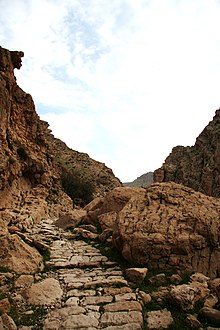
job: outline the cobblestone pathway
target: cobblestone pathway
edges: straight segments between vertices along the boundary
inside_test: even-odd
[[[114,262],[109,261],[107,257],[102,255],[98,248],[81,240],[72,240],[68,239],[69,234],[61,229],[56,228],[53,224],[48,221],[41,224],[40,236],[45,237],[47,244],[50,240],[51,257],[47,265],[53,270],[50,276],[54,276],[58,280],[63,293],[60,303],[56,303],[55,308],[51,308],[44,321],[44,330],[51,330],[83,329],[92,330],[99,329],[114,330],[137,330],[142,329],[143,321],[141,304],[137,299],[136,293],[132,291],[119,266]]]

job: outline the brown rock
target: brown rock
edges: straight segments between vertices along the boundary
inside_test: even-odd
[[[10,307],[10,303],[8,299],[9,298],[5,298],[5,299],[0,300],[0,315],[2,315],[4,313],[8,313],[10,311],[11,305]]]
[[[22,275],[15,281],[14,286],[16,288],[26,288],[30,286],[31,286],[31,285],[34,281],[34,277],[31,275]]]
[[[20,274],[28,274],[35,273],[43,269],[42,257],[41,256],[36,249],[33,248],[28,245],[20,238],[15,234],[11,235],[6,235],[0,238],[0,252],[1,266],[7,268]]]
[[[138,299],[139,297],[143,303],[143,304],[147,304],[147,303],[151,302],[152,298],[151,299],[151,295],[143,291],[139,291],[138,295]]]
[[[209,123],[198,137],[197,137],[195,145],[191,147],[178,146],[172,149],[171,154],[166,159],[162,167],[158,169],[154,172],[154,182],[175,181],[173,182],[179,183],[192,188],[205,194],[217,197],[220,197],[220,193],[219,189],[220,185],[220,129],[219,131],[220,124],[220,109],[215,112],[213,120]]]
[[[13,320],[8,314],[5,313],[0,316],[0,329],[5,330],[17,330],[17,327],[14,321]]]
[[[189,314],[186,319],[188,323],[190,326],[190,327],[201,328],[202,328],[202,325],[199,321],[195,315],[193,315]]]
[[[108,312],[102,314],[100,321],[101,327],[112,326],[119,326],[125,324],[133,323],[137,324],[136,323],[141,325],[143,322],[142,313],[137,311],[131,311],[129,312],[112,312],[114,313]]]
[[[128,268],[130,269],[126,269],[126,275],[128,279],[132,282],[139,284],[141,284],[144,280],[148,271],[148,269],[146,268]]]
[[[218,302],[218,298],[216,294],[211,294],[205,299],[204,306],[205,307],[207,307],[214,308],[215,306]]]
[[[60,215],[58,219],[54,223],[56,226],[62,228],[62,229],[73,228],[77,225],[86,214],[86,211],[81,209],[77,210],[78,209],[74,209],[71,213],[63,214]]]
[[[36,283],[32,284],[32,285],[27,291],[28,302],[31,304],[36,305],[49,305],[54,303],[60,300],[62,296],[63,292],[58,281],[53,278],[48,278],[40,282]]]
[[[143,188],[117,187],[111,191],[101,200],[99,199],[91,202],[92,204],[87,205],[86,208],[87,212],[87,216],[85,217],[84,221],[90,223],[96,223],[97,219],[103,231],[106,229],[112,230],[118,213],[126,204],[132,196],[138,195],[144,190]]]
[[[97,319],[93,316],[81,314],[80,315],[71,315],[66,318],[61,324],[61,328],[64,329],[86,329],[90,327],[94,329],[95,328],[97,328],[99,323]]]
[[[118,326],[110,326],[105,328],[105,330],[141,330],[142,328],[143,327],[139,324],[137,323],[131,323],[129,324],[125,324],[120,326],[116,325]]]
[[[114,287],[110,288],[112,287],[108,288],[104,288],[104,292],[105,294],[114,295],[119,294],[130,293],[132,292],[131,288],[127,287],[113,288]]]
[[[94,239],[98,238],[98,234],[96,234],[88,230],[81,228],[75,228],[73,232],[76,236],[80,236],[87,239]]]
[[[161,285],[165,284],[166,280],[166,275],[163,273],[159,274],[158,274],[150,278],[149,277],[149,282],[152,284],[157,285]]]
[[[172,274],[170,278],[171,283],[176,284],[180,284],[182,281],[182,279],[180,275],[178,274]]]
[[[204,307],[200,310],[199,315],[199,319],[202,319],[200,320],[205,321],[211,324],[211,325],[220,326],[220,311],[216,309],[208,307]]]
[[[220,298],[220,278],[216,278],[210,281],[209,282],[209,287],[216,292],[216,293],[218,297],[219,300]]]
[[[212,277],[216,276],[218,269],[220,254],[220,250],[218,243],[220,236],[220,230],[219,226],[220,216],[220,203],[219,199],[206,196],[191,189],[174,183],[157,183],[140,192],[138,196],[132,197],[118,214],[113,233],[113,243],[121,252],[124,258],[137,264],[163,270],[196,271]]]
[[[147,312],[145,316],[146,318],[148,329],[166,329],[174,322],[171,312],[166,309],[162,309],[164,310],[159,310],[155,311]]]
[[[0,219],[0,236],[2,236],[8,234],[8,231],[7,224],[4,220]]]
[[[186,311],[191,310],[193,309],[196,302],[198,301],[202,301],[207,297],[209,296],[210,290],[206,287],[208,286],[201,283],[197,282],[193,282],[189,284],[184,284],[172,287],[170,291],[170,299],[172,303],[178,306],[182,311]]]
[[[125,311],[142,311],[142,308],[139,302],[135,301],[119,301],[114,303],[108,304],[103,307],[105,313],[106,312],[110,312]]]

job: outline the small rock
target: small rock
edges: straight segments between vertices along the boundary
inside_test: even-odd
[[[66,302],[65,304],[68,306],[78,306],[79,302],[79,298],[77,297],[70,297]]]
[[[190,276],[191,281],[196,281],[202,283],[206,282],[210,280],[210,278],[201,273],[195,273]]]
[[[4,313],[0,316],[0,329],[13,330],[17,330],[17,327],[14,321],[13,320],[8,314]]]
[[[15,288],[23,288],[27,287],[26,288],[30,286],[34,281],[34,277],[31,275],[21,275],[16,281],[14,285]]]
[[[210,294],[206,299],[204,303],[204,307],[209,307],[214,308],[215,306],[218,302],[218,298],[216,294]]]
[[[100,321],[101,327],[112,326],[119,326],[125,324],[134,323],[138,323],[141,325],[143,322],[142,313],[137,311],[132,311],[128,312],[112,312],[114,313],[108,312],[102,314]]]
[[[220,298],[220,278],[216,278],[214,279],[209,281],[209,287],[217,293],[219,300]]]
[[[118,301],[120,302],[116,302],[109,304],[108,304],[103,307],[104,311],[105,312],[109,312],[126,311],[142,311],[142,308],[139,302],[135,301]]]
[[[92,327],[97,328],[99,323],[97,319],[92,315],[91,316],[89,315],[80,314],[80,318],[79,315],[71,315],[66,318],[65,321],[62,322],[61,327],[63,329],[82,329]]]
[[[151,298],[150,294],[146,293],[143,291],[139,291],[138,295],[138,299],[139,297],[145,305],[146,304],[150,302],[151,302],[152,298]]]
[[[201,319],[202,322],[203,320],[211,324],[216,326],[220,326],[220,311],[216,309],[208,307],[203,307],[199,312],[198,318]]]
[[[190,326],[192,327],[201,328],[202,326],[202,325],[199,321],[195,315],[188,315],[186,319]]]
[[[171,312],[166,309],[162,309],[164,310],[160,310],[148,312],[146,314],[146,318],[147,324],[149,329],[166,329],[174,322]]]
[[[0,315],[4,313],[8,313],[10,311],[11,305],[10,307],[10,303],[8,299],[9,298],[5,298],[1,300],[0,301]]]
[[[149,281],[151,284],[158,285],[163,285],[166,281],[166,275],[163,273],[159,274],[158,274],[150,278]]]
[[[111,236],[113,231],[111,229],[107,228],[99,235],[99,240],[103,242],[104,242]]]
[[[126,275],[130,281],[132,281],[134,283],[140,284],[144,281],[144,277],[145,278],[148,271],[148,269],[146,268],[128,268],[130,269],[126,269]]]
[[[170,278],[171,283],[176,284],[180,284],[182,280],[181,276],[178,274],[173,274]]]
[[[86,230],[82,228],[75,228],[73,232],[75,234],[78,236],[78,235],[84,237],[82,238],[90,239],[94,239],[98,238],[98,234],[96,234],[88,230]]]

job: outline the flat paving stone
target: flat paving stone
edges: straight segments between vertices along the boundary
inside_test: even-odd
[[[137,323],[141,325],[143,322],[142,312],[132,311],[128,311],[130,312],[107,312],[103,314],[102,315],[100,321],[101,326],[108,326],[112,325],[116,326],[126,324],[133,323]]]
[[[61,329],[69,330],[74,329],[86,328],[93,327],[98,328],[99,322],[94,316],[95,315],[87,315],[81,314],[79,318],[79,315],[72,315],[67,317],[66,320],[61,323]]]
[[[81,240],[68,240],[69,235],[61,229],[55,227],[45,220],[35,233],[41,232],[41,238],[43,242],[44,236],[49,238],[50,243],[51,259],[46,264],[51,267],[51,272],[50,276],[54,276],[59,283],[63,293],[61,305],[51,305],[52,309],[45,317],[43,328],[45,330],[72,330],[76,329],[81,330],[141,330],[143,325],[142,306],[137,300],[136,294],[129,285],[127,280],[124,276],[123,272],[116,262],[112,262],[105,256],[101,254],[98,248]]]

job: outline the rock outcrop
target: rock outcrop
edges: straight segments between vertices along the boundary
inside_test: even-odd
[[[91,182],[93,189],[90,196],[102,195],[114,187],[121,185],[120,181],[115,177],[110,169],[103,164],[92,159],[86,154],[71,150],[62,142],[54,137],[48,127],[48,123],[41,121],[35,110],[35,106],[30,94],[25,93],[17,84],[14,74],[14,69],[20,69],[22,61],[23,52],[11,51],[0,47],[0,142],[1,146],[0,151],[0,206],[1,218],[1,230],[5,230],[2,221],[7,224],[12,224],[23,223],[25,228],[32,225],[34,221],[40,221],[52,212],[56,215],[63,213],[68,212],[72,209],[73,203],[64,191],[62,183],[62,176],[64,172],[67,177],[74,171],[78,173],[72,178],[84,182]]]
[[[23,52],[11,51],[0,47],[0,172],[0,261],[1,267],[17,273],[30,274],[42,270],[42,258],[37,250],[46,249],[39,242],[27,241],[24,232],[28,232],[34,225],[51,216],[62,222],[67,219],[69,223],[76,224],[76,209],[73,209],[73,196],[78,197],[79,203],[85,203],[88,199],[98,195],[102,196],[109,190],[122,184],[115,176],[110,169],[103,164],[92,159],[86,154],[71,150],[65,144],[54,137],[48,127],[48,122],[41,121],[35,110],[35,106],[31,95],[26,93],[18,86],[14,73],[14,69],[21,69]],[[63,178],[64,173],[67,186],[64,185]],[[87,192],[87,200],[82,199]],[[69,192],[68,188],[72,190],[72,196]],[[74,189],[71,187],[74,182]]]
[[[173,183],[158,183],[152,185],[148,188],[140,195],[129,200],[125,207],[118,213],[113,234],[113,242],[127,260],[133,261],[139,264],[158,269],[174,269],[182,271],[198,271],[213,277],[217,275],[220,253],[219,243],[220,235],[219,225],[220,219],[220,200],[212,197],[209,197],[184,186]]]
[[[87,211],[87,215],[82,222],[87,222],[95,224],[98,222],[102,230],[101,239],[108,237],[113,233],[113,243],[121,253],[124,258],[134,264],[155,269],[168,270],[174,270],[182,272],[186,272],[199,271],[214,278],[218,274],[220,251],[219,245],[220,233],[219,227],[220,217],[220,199],[205,195],[192,189],[172,182],[173,183],[156,183],[147,188],[116,188],[106,195],[103,199],[95,200],[85,208]]]
[[[164,182],[173,181],[192,188],[205,194],[216,197],[220,197],[220,123],[220,109],[217,110],[213,119],[205,128],[196,140],[195,145],[191,147],[176,146],[171,153],[166,159],[161,168],[157,169],[154,173],[154,182]]]

